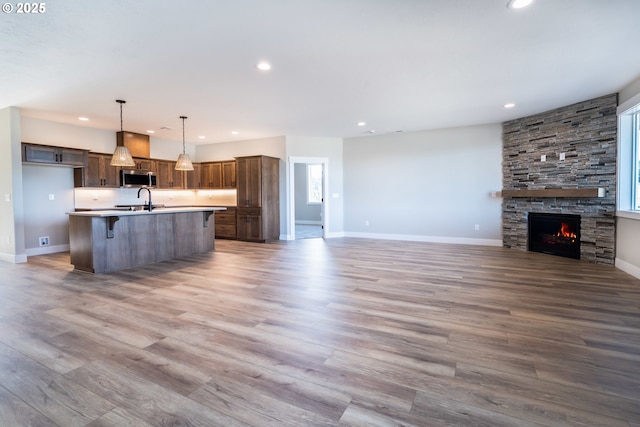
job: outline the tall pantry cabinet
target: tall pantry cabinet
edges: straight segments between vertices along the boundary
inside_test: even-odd
[[[237,238],[240,240],[260,242],[279,240],[280,227],[279,198],[279,159],[267,156],[236,157],[237,207]]]

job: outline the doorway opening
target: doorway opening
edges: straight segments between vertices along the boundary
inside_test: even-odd
[[[328,177],[327,170],[328,158],[311,158],[289,157],[289,240],[311,238],[322,238],[326,236],[327,230],[327,200],[325,194],[327,188]]]

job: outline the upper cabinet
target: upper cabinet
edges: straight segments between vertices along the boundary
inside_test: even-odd
[[[150,158],[150,139],[149,135],[136,133],[127,131],[118,131],[116,134],[116,142],[118,146],[125,146],[129,151],[133,157],[146,158]]]
[[[183,188],[184,182],[184,171],[175,170],[175,162],[171,161],[158,160],[156,163],[157,165],[156,175],[158,188],[163,189],[179,189]]]
[[[202,188],[202,180],[201,165],[198,163],[193,163],[194,170],[186,172],[186,189],[198,189]]]
[[[88,150],[84,150],[61,147],[43,145],[27,143],[22,143],[22,161],[28,163],[48,164],[61,166],[82,167],[87,166],[88,158]]]
[[[226,161],[221,163],[222,173],[222,188],[227,189],[233,189],[237,188],[236,173],[237,168],[236,161]]]
[[[222,188],[222,168],[220,162],[207,162],[205,163],[201,163],[201,179],[203,188],[210,189],[218,189]]]
[[[157,168],[157,163],[155,160],[142,158],[134,158],[135,165],[135,169],[140,170],[151,171],[155,172]]]
[[[236,161],[223,161],[221,162],[209,162],[201,163],[201,178],[202,188],[213,189],[236,189]]]
[[[112,188],[119,187],[119,167],[115,167],[110,165],[112,154],[88,153],[88,165],[84,168],[79,168],[74,170],[74,183],[75,187],[107,187]]]

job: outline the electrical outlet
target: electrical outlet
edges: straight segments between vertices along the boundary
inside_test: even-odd
[[[49,236],[42,236],[44,237],[39,237],[39,246],[47,246],[50,244],[49,241]]]
[[[542,154],[544,155],[541,155],[541,162],[546,162],[546,155]]]
[[[564,161],[565,159],[565,153],[560,153],[559,158],[560,161]]]
[[[48,197],[49,200],[51,201],[55,200],[55,195],[53,194],[49,194]]]
[[[477,232],[478,231],[480,227],[479,224],[475,224],[474,228]]]
[[[369,220],[365,220],[365,226],[369,226]]]

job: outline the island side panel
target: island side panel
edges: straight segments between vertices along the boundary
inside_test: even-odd
[[[158,261],[168,260],[176,257],[175,252],[175,225],[174,227],[175,217],[179,214],[162,214],[160,215],[156,215],[157,219],[156,223],[157,231],[156,235],[155,254],[156,252],[155,259]]]
[[[158,215],[142,215],[138,216],[130,216],[126,218],[127,232],[127,236],[123,236],[128,238],[128,253],[130,264],[133,266],[149,264],[157,262],[156,249],[159,236],[157,225]],[[122,236],[115,236],[118,238]]]
[[[70,262],[76,269],[90,272],[94,272],[93,263],[92,217],[87,217],[69,216]]]
[[[205,231],[203,227],[203,212],[194,212],[177,216],[176,215],[175,228],[176,233],[175,238],[175,257],[183,257],[198,253],[204,252],[204,237]]]
[[[108,239],[105,232],[103,240],[105,246],[104,253],[105,262],[104,267],[100,272],[96,267],[96,273],[101,272],[107,272],[120,270],[132,267],[139,264],[134,263],[139,255],[134,255],[138,246],[135,241],[139,236],[135,231],[135,227],[131,227],[131,216],[121,216],[117,222],[115,222],[113,230],[113,237]],[[96,229],[94,236],[98,236],[102,235],[101,230]],[[98,252],[95,248],[96,246],[94,243],[94,253],[97,258]],[[105,222],[105,228],[108,218],[104,218]],[[96,228],[102,228],[101,225]]]

